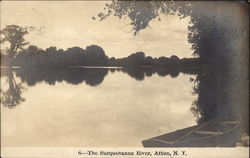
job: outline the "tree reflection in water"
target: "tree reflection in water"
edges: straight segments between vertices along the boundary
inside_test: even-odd
[[[6,80],[8,84],[7,85],[7,90],[3,90],[1,85],[1,103],[2,105],[7,107],[12,108],[21,103],[22,102],[26,101],[25,100],[21,95],[22,95],[22,91],[24,90],[23,82],[17,83],[13,75],[13,73],[11,69],[9,69],[5,72],[6,78],[7,76]]]
[[[1,101],[4,106],[13,107],[19,104],[25,100],[21,95],[24,88],[23,83],[27,84],[27,86],[34,86],[40,82],[44,82],[50,85],[55,85],[57,81],[59,83],[64,81],[70,84],[77,85],[83,83],[90,86],[97,86],[101,84],[104,80],[105,76],[107,75],[110,70],[111,73],[120,72],[128,75],[132,78],[141,81],[145,79],[145,77],[150,77],[153,75],[158,75],[164,77],[168,75],[173,78],[177,77],[180,72],[187,74],[197,74],[201,69],[187,68],[178,68],[174,69],[164,68],[154,68],[150,67],[146,68],[109,68],[111,69],[103,68],[50,68],[42,67],[44,68],[34,67],[27,67],[25,68],[20,68],[2,69],[2,77],[7,77],[9,89],[5,91],[1,90]],[[20,84],[15,82],[17,78],[21,80]],[[14,77],[13,73],[17,75]]]
[[[197,119],[197,123],[200,124],[206,122],[219,116],[224,116],[237,117],[239,114],[242,107],[238,107],[234,102],[235,98],[234,89],[231,85],[235,85],[238,87],[235,82],[232,82],[233,78],[228,71],[216,70],[209,69],[205,70],[201,68],[192,68],[182,67],[169,69],[165,68],[147,67],[149,68],[109,68],[111,69],[103,68],[62,68],[58,69],[40,68],[28,68],[8,69],[2,72],[2,76],[6,76],[8,81],[8,90],[5,91],[1,90],[1,101],[4,106],[13,107],[24,101],[21,95],[24,88],[23,83],[25,83],[29,86],[35,86],[37,83],[44,82],[50,85],[55,85],[57,81],[59,83],[64,81],[69,84],[78,85],[82,83],[91,86],[98,86],[103,82],[109,71],[112,73],[121,72],[139,81],[143,81],[146,77],[150,77],[154,75],[158,75],[162,77],[169,76],[173,78],[177,77],[179,73],[190,74],[197,75],[195,79],[190,79],[193,84],[193,94],[197,94],[198,98],[193,103],[190,110]],[[21,79],[21,83],[16,83],[13,71],[16,75],[16,77]],[[243,115],[247,117],[247,114]]]
[[[198,94],[198,99],[192,102],[191,111],[197,119],[197,123],[200,124],[204,123],[219,117],[222,117],[230,119],[235,119],[241,120],[241,133],[247,133],[249,136],[249,118],[248,120],[249,112],[249,108],[247,102],[246,97],[249,91],[244,87],[246,84],[245,80],[240,77],[235,75],[233,70],[226,69],[222,69],[218,68],[212,70],[210,69],[198,74],[195,80],[190,81],[194,83],[193,92],[194,94]]]
[[[211,72],[204,72],[197,75],[196,79],[191,82],[194,82],[193,91],[194,94],[198,94],[198,99],[194,101],[193,101],[192,105],[191,110],[197,118],[197,122],[199,123],[203,123],[213,119],[219,116],[228,115],[235,116],[235,110],[232,105],[228,102],[229,98],[228,94],[230,94],[228,82],[226,81],[228,78],[228,74],[220,72],[220,73],[215,71],[213,72],[209,71]]]

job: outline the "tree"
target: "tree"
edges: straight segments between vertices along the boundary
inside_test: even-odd
[[[120,19],[127,17],[131,20],[130,24],[132,27],[133,32],[134,30],[134,35],[138,34],[140,30],[146,29],[146,28],[150,27],[149,22],[157,18],[159,22],[160,20],[161,22],[160,15],[161,14],[178,15],[181,19],[186,17],[186,16],[190,15],[191,11],[191,2],[185,2],[163,1],[120,1],[114,0],[110,3],[105,4],[104,11],[99,13],[97,18],[95,17],[91,18],[94,20],[97,19],[101,20],[100,21],[105,19],[111,15],[113,15],[119,18]]]
[[[72,48],[68,48],[66,51],[66,53],[70,53],[70,59],[67,60],[70,60],[70,65],[79,65],[83,64],[81,65],[85,64],[85,50],[79,47],[70,47]]]
[[[174,65],[178,65],[180,62],[180,60],[178,56],[174,55],[173,54],[170,58],[172,64]]]
[[[1,36],[0,43],[10,42],[10,47],[8,51],[9,56],[12,58],[14,58],[17,53],[18,49],[23,49],[24,46],[30,43],[24,39],[24,36],[29,33],[27,27],[23,27],[16,25],[7,25],[5,28],[0,31]]]
[[[154,61],[152,57],[151,56],[147,56],[145,59],[145,65],[150,65],[151,67],[154,63]]]
[[[34,54],[38,52],[39,48],[38,47],[34,45],[30,45],[27,50],[27,53],[30,54]]]
[[[138,66],[143,65],[145,60],[145,56],[144,52],[137,52],[135,53],[134,53],[128,56],[127,62],[129,67],[132,66]]]
[[[92,46],[87,46],[86,49],[86,56],[87,64],[93,66],[106,66],[108,63],[108,58],[105,53],[103,49],[99,46],[95,45],[90,45]]]

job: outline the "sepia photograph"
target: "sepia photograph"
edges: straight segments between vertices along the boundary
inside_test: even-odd
[[[1,146],[3,158],[14,157],[26,157],[14,150],[24,148],[26,150],[38,148],[42,149],[97,148],[101,149],[113,148],[114,152],[95,151],[85,150],[74,153],[80,157],[97,155],[102,156],[162,156],[167,155],[172,158],[176,153],[170,149],[194,148],[205,148],[249,149],[249,5],[247,1],[124,1],[117,0],[109,1],[63,1],[12,1],[2,0],[0,12],[1,22],[0,28],[1,76]],[[168,149],[172,152],[153,152],[153,149]],[[131,148],[131,152],[117,152],[121,148]],[[241,157],[249,157],[246,152]],[[133,148],[143,149],[135,152]],[[179,150],[184,156],[187,152]]]

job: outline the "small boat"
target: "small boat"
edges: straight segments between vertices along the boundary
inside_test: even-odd
[[[162,135],[155,137],[142,141],[143,146],[146,147],[233,147],[239,139],[240,137],[240,120],[235,119],[233,120],[225,119],[221,118],[217,118],[202,124],[193,126]]]

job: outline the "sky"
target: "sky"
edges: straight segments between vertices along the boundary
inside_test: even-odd
[[[151,28],[141,31],[138,36],[133,36],[133,32],[129,32],[131,29],[128,18],[120,20],[117,17],[111,16],[101,22],[97,20],[92,20],[92,17],[96,15],[103,10],[105,3],[110,3],[110,1],[50,1],[1,1],[1,29],[7,25],[14,24],[22,26],[33,26],[38,28],[42,28],[42,31],[34,31],[25,37],[31,44],[43,49],[53,46],[60,48],[66,49],[71,47],[78,46],[84,49],[88,46],[93,44],[101,46],[109,57],[124,57],[136,52],[142,51],[147,55],[155,57],[176,55],[181,58],[186,57],[192,57],[191,45],[187,41],[188,30],[187,29],[189,18],[181,19],[180,21],[178,17],[169,15],[161,17],[161,23],[156,20],[150,23]]]

